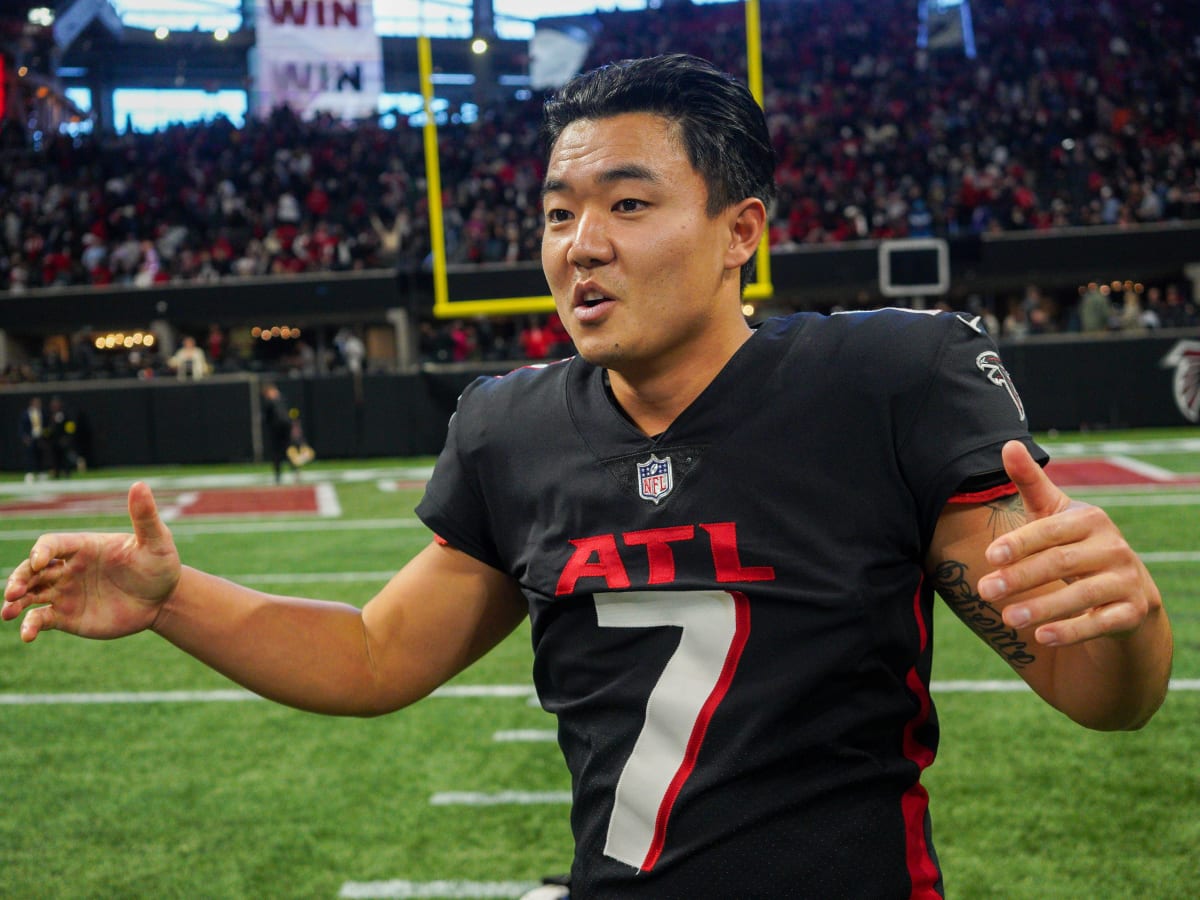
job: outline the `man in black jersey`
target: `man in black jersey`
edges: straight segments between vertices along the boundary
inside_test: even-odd
[[[145,484],[130,488],[132,536],[45,534],[8,579],[2,618],[23,617],[23,640],[52,628],[102,638],[151,629],[257,693],[307,710],[364,716],[393,711],[428,695],[531,617],[535,681],[542,704],[559,717],[559,742],[574,779],[572,897],[942,896],[921,774],[936,753],[937,723],[928,694],[933,590],[1049,703],[1092,729],[1137,729],[1152,716],[1165,695],[1172,654],[1170,630],[1156,584],[1105,513],[1070,500],[1044,475],[1019,396],[990,339],[973,316],[892,311],[836,316],[796,315],[749,328],[740,311],[741,289],[766,225],[775,159],[762,113],[745,87],[696,58],[673,56],[619,63],[576,78],[547,103],[543,267],[579,357],[476,382],[465,391],[419,513],[437,536],[363,608],[261,594],[183,565]]]

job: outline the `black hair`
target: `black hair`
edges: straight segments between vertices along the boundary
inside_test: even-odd
[[[775,155],[762,109],[744,84],[702,58],[685,54],[672,54],[618,61],[575,76],[544,102],[541,134],[547,158],[564,129],[576,120],[606,118],[626,113],[652,113],[673,122],[691,164],[705,182],[707,190],[706,212],[710,217],[749,197],[757,197],[769,208],[775,196]],[[741,273],[743,284],[749,280],[754,262],[753,256]]]

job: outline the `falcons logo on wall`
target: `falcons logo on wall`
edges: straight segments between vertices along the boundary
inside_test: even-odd
[[[1165,368],[1174,368],[1173,379],[1174,398],[1179,410],[1188,421],[1195,423],[1200,421],[1200,341],[1179,341],[1162,360],[1160,365]]]

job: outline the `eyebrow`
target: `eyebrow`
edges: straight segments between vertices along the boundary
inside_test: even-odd
[[[595,179],[598,184],[605,185],[627,180],[642,181],[658,185],[662,180],[660,175],[649,167],[632,163],[605,170]],[[553,192],[571,192],[571,187],[566,180],[555,178],[548,178],[543,184],[541,192],[543,196]]]

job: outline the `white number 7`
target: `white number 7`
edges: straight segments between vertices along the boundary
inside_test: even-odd
[[[728,689],[749,634],[750,620],[748,599],[739,592],[709,591],[637,591],[594,595],[600,627],[682,627],[680,642],[647,699],[644,725],[618,781],[604,854],[646,872],[653,868],[661,853],[673,804],[694,767],[709,722]]]

